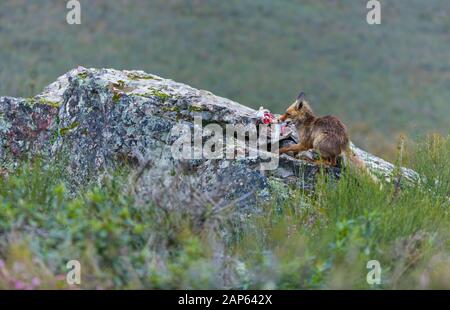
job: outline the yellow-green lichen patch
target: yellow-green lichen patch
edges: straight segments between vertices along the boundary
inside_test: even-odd
[[[75,122],[77,121],[74,122],[70,125],[68,127],[62,128],[60,130],[60,135],[63,136],[65,135],[70,131],[76,128],[80,125],[79,122]]]
[[[25,101],[25,103],[31,106],[36,104],[37,102],[38,101],[34,98],[26,98]]]
[[[113,95],[112,100],[114,103],[118,103],[123,94],[119,92],[114,92]]]
[[[169,99],[170,97],[171,96],[163,92],[158,90],[154,90],[152,93],[154,97],[155,96],[159,98],[163,101],[165,101]]]
[[[205,111],[203,107],[198,105],[191,105],[188,107],[188,111],[193,112],[201,112]]]
[[[113,86],[117,88],[122,89],[125,87],[125,81],[121,80],[119,80],[115,83],[113,83]]]
[[[127,77],[132,80],[156,80],[160,81],[161,79],[152,75],[145,73],[136,72],[132,72],[127,74]]]
[[[88,77],[88,71],[84,71],[80,73],[79,72],[78,77],[79,77],[84,80],[85,79]]]
[[[156,97],[160,99],[163,102],[171,98],[171,95],[165,93],[159,90],[153,89],[150,92],[144,93],[135,94],[135,95],[148,98]]]
[[[31,98],[26,98],[25,101],[28,105],[32,106],[38,104],[44,105],[56,108],[58,108],[61,106],[60,102],[55,101],[51,101],[47,99],[43,98],[39,99]]]
[[[50,106],[52,107],[59,108],[60,106],[60,102],[52,101],[45,99],[41,99],[37,101],[39,102],[37,103],[44,105]]]
[[[180,112],[180,108],[176,106],[171,106],[173,107],[162,107],[162,110],[165,112]]]

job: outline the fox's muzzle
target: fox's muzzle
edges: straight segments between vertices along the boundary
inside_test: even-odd
[[[286,120],[287,119],[287,115],[285,114],[284,114],[279,117],[279,121],[283,121],[282,122]]]

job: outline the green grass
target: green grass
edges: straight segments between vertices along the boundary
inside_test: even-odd
[[[450,138],[435,135],[417,144],[414,152],[408,155],[409,164],[423,176],[420,184],[399,187],[385,183],[382,188],[367,178],[346,172],[338,182],[320,176],[314,193],[291,189],[288,196],[275,189],[273,201],[259,205],[262,211],[243,217],[211,212],[210,205],[180,205],[176,208],[169,208],[157,201],[148,204],[137,201],[131,193],[132,183],[126,168],[115,172],[95,185],[88,184],[77,194],[69,193],[63,161],[48,167],[40,160],[23,164],[18,170],[0,179],[0,288],[68,288],[65,282],[66,262],[73,259],[80,260],[82,268],[82,288],[180,288],[237,288],[241,289],[264,288],[284,289],[329,288],[350,288],[371,289],[366,280],[368,260],[379,260],[382,270],[381,276],[382,284],[375,287],[385,289],[450,288],[450,216],[449,212],[450,182]],[[162,195],[176,195],[178,188],[174,189]]]
[[[450,30],[449,7],[444,0],[382,0],[382,25],[370,27],[366,22],[366,1],[292,0],[207,0],[184,1],[178,0],[82,1],[82,25],[72,26],[65,23],[66,10],[64,1],[43,0],[31,2],[24,0],[5,0],[0,2],[0,95],[32,97],[46,85],[70,69],[82,65],[86,67],[113,67],[119,69],[140,69],[216,93],[255,108],[265,106],[278,113],[282,112],[301,90],[305,91],[318,115],[334,114],[345,120],[356,143],[374,153],[395,158],[395,140],[400,132],[414,138],[429,131],[447,132],[450,112],[450,74]]]

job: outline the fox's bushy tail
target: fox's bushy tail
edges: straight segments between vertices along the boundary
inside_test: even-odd
[[[349,147],[348,146],[344,153],[345,163],[348,166],[352,169],[356,170],[365,174],[369,175],[372,180],[376,183],[380,183],[379,179],[373,174],[362,159]]]

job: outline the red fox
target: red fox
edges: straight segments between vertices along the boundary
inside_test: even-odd
[[[333,116],[316,117],[305,98],[305,94],[301,92],[293,104],[288,108],[284,114],[279,117],[279,121],[286,121],[294,123],[297,129],[300,142],[280,149],[280,154],[290,152],[297,153],[313,149],[319,153],[323,161],[332,166],[337,166],[337,156],[344,154],[353,166],[367,170],[363,161],[352,152],[349,145],[349,136],[345,125],[337,118]]]

